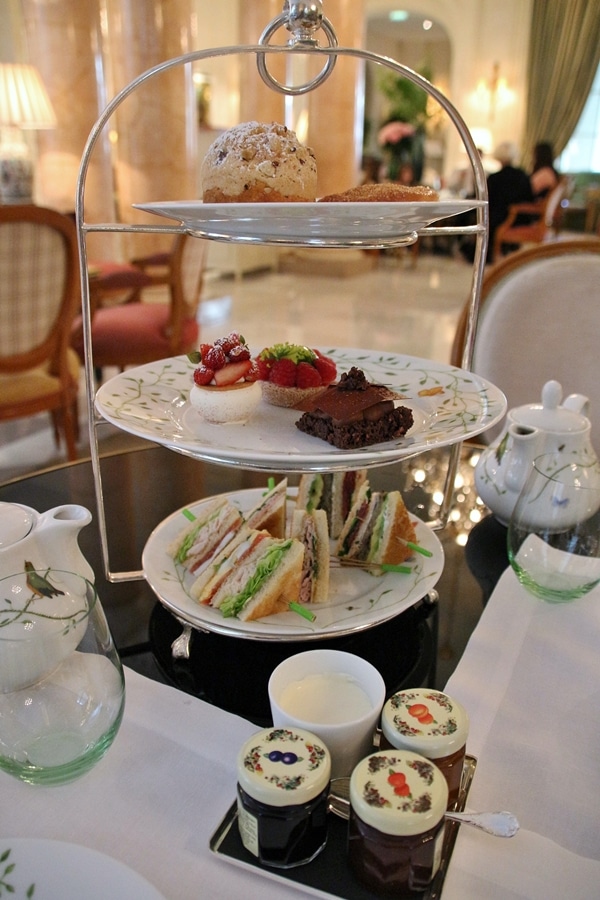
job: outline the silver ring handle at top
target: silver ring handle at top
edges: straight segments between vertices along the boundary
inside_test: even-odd
[[[324,31],[329,41],[329,47],[334,48],[338,46],[336,34],[329,20],[322,15],[320,3],[302,4],[290,4],[286,2],[283,13],[274,19],[265,29],[259,39],[259,45],[269,45],[270,38],[283,25],[294,34],[287,45],[290,50],[314,49],[319,45],[313,36],[319,28]],[[279,81],[268,71],[265,53],[257,53],[257,67],[262,80],[271,88],[287,96],[299,96],[309,92],[327,79],[334,69],[337,58],[329,55],[323,69],[311,80],[300,85],[290,86]]]

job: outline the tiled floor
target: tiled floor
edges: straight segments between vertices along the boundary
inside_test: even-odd
[[[291,341],[316,346],[347,346],[402,353],[447,362],[459,313],[469,294],[473,272],[467,264],[448,255],[422,251],[415,265],[412,256],[407,251],[379,258],[373,271],[345,278],[310,274],[310,264],[302,275],[274,272],[250,274],[241,279],[207,277],[201,312],[203,340],[209,341],[235,328],[243,333],[251,347],[257,350],[274,342]],[[480,590],[462,561],[454,564],[464,551],[456,542],[457,528],[451,525],[443,543],[449,564],[440,584],[440,621],[438,683],[443,685],[456,663],[481,611]],[[57,449],[45,414],[29,420],[0,424],[0,483],[65,460],[61,450]],[[82,386],[82,456],[87,455],[87,424]],[[108,429],[111,448],[130,443],[128,436]]]

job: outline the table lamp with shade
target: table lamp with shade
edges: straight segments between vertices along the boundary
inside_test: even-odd
[[[56,127],[56,117],[46,90],[37,69],[32,65],[0,62],[0,203],[5,204],[33,203],[33,180],[34,164],[29,146],[23,137],[22,130],[36,130]]]

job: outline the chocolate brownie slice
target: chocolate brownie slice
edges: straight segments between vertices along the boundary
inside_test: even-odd
[[[412,411],[404,406],[394,407],[398,395],[386,387],[368,382],[362,370],[354,367],[347,373],[342,375],[339,382],[331,386],[314,400],[314,407],[304,413],[296,423],[299,430],[326,441],[340,449],[352,449],[384,442],[405,435],[413,423]]]

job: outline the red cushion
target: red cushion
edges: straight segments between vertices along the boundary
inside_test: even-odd
[[[145,287],[152,284],[152,278],[134,265],[109,262],[95,262],[90,265],[90,272],[93,283],[105,290],[117,290],[123,288]]]
[[[153,304],[138,303],[97,310],[93,318],[92,333],[95,366],[123,366],[131,364],[139,364],[165,358],[172,355],[166,331],[169,323],[170,307],[166,304]],[[199,327],[196,319],[185,319],[181,344],[175,351],[176,356],[196,348],[199,335]],[[83,343],[81,329],[81,319],[74,325],[72,345],[83,358]]]

